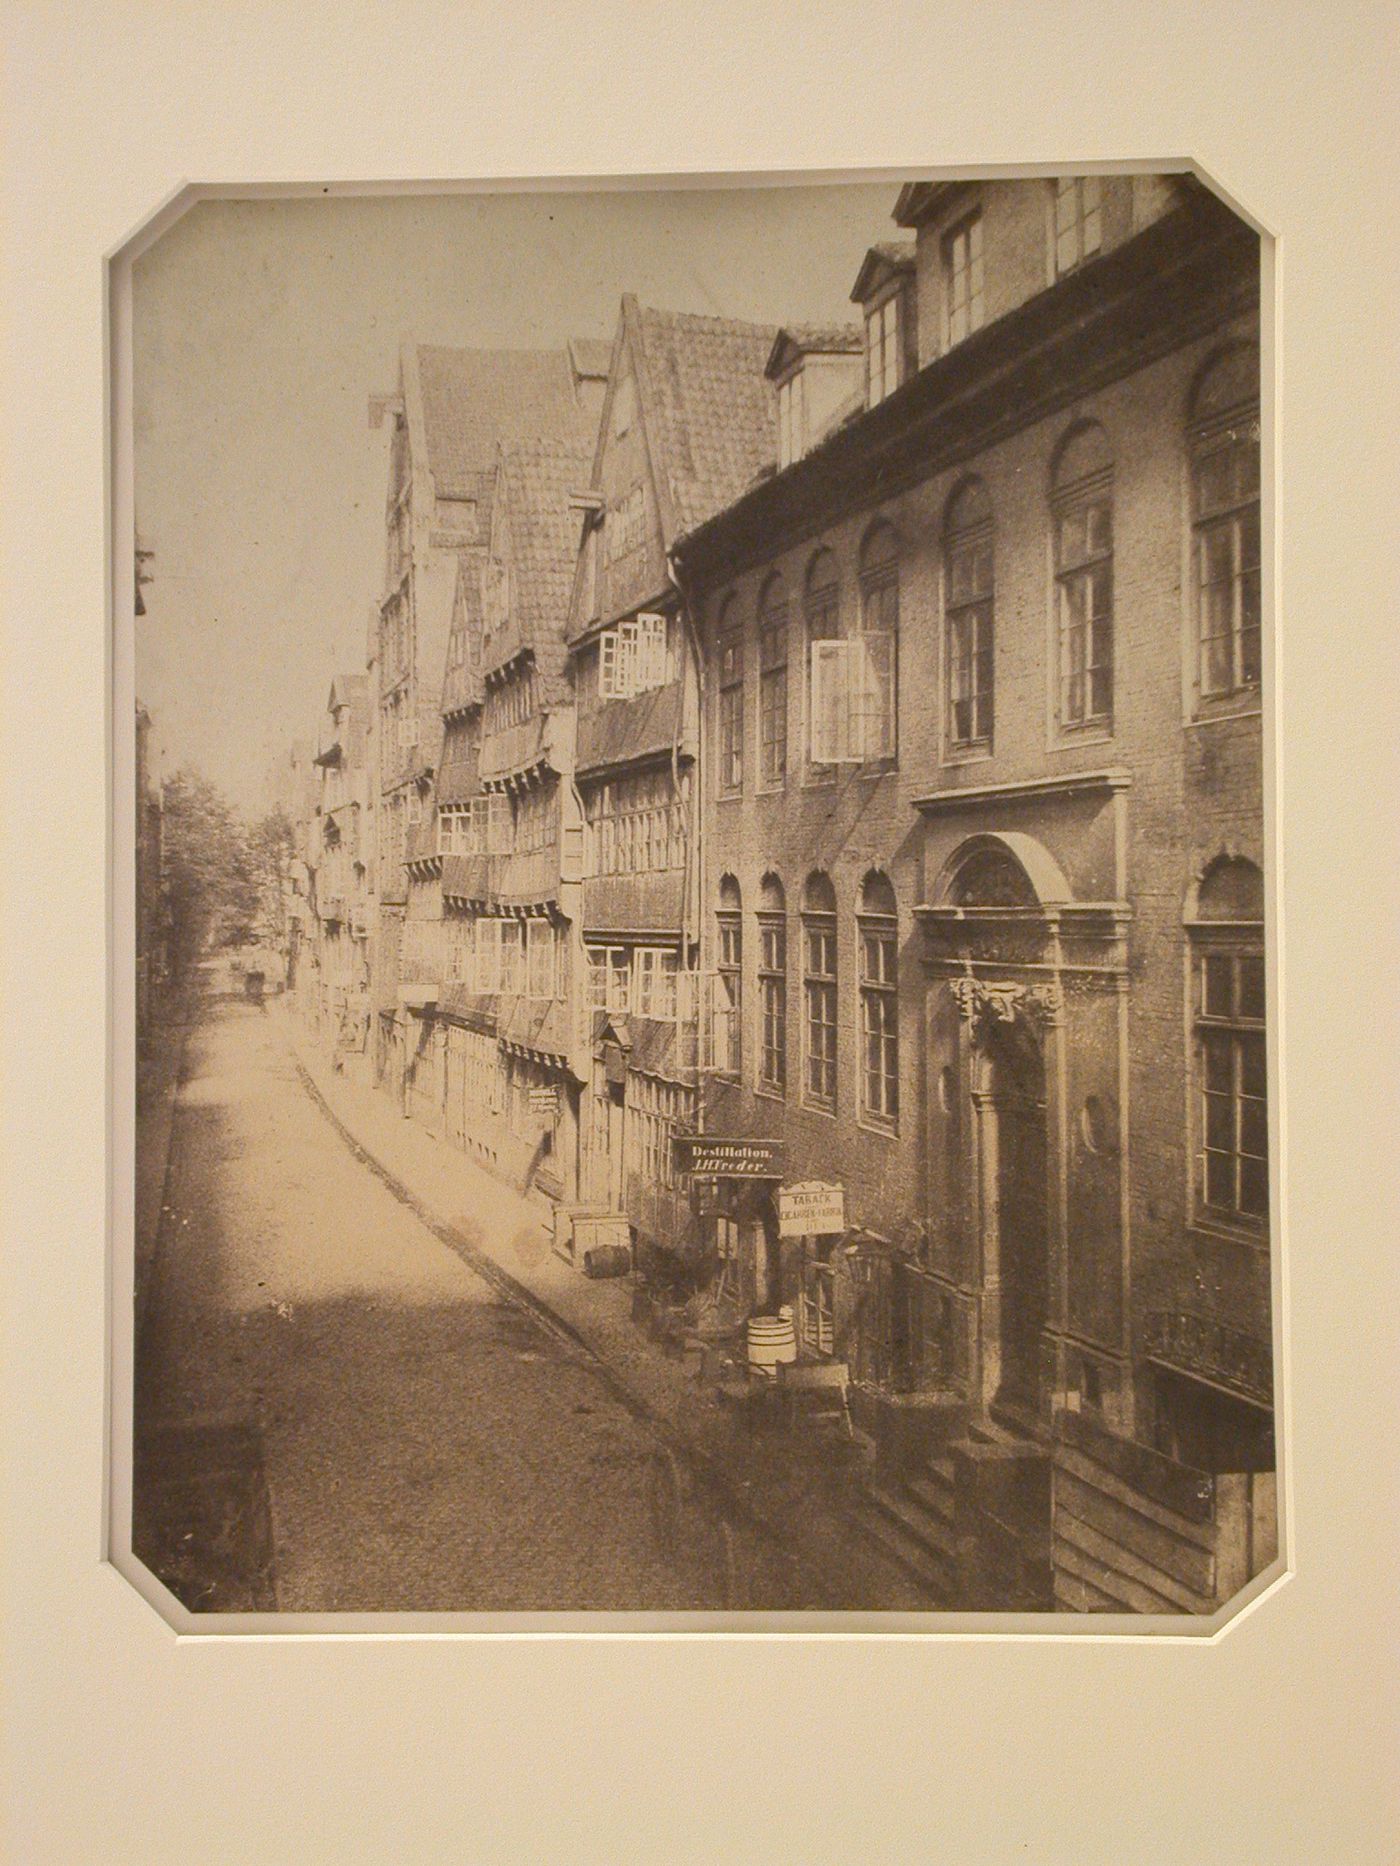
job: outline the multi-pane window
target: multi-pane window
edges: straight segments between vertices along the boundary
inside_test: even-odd
[[[943,244],[946,343],[950,347],[981,327],[984,320],[983,255],[982,219],[979,212],[963,220],[946,235]]]
[[[804,1100],[821,1107],[835,1106],[837,1067],[837,934],[834,893],[828,876],[814,875],[809,881],[803,901],[804,1077]]]
[[[1114,671],[1112,462],[1103,430],[1091,422],[1076,430],[1061,449],[1054,478],[1053,501],[1059,661],[1059,722],[1062,728],[1109,722],[1112,716]]]
[[[520,793],[516,798],[514,812],[514,853],[526,853],[552,846],[557,841],[558,800],[557,787],[551,784],[547,786],[535,786]]]
[[[759,744],[760,782],[767,787],[780,787],[785,781],[787,765],[787,718],[788,608],[785,588],[780,577],[773,577],[766,586],[760,603],[758,622],[759,668]]]
[[[601,700],[625,699],[664,685],[676,677],[667,616],[657,613],[639,613],[603,633],[599,638],[598,691]]]
[[[483,723],[486,734],[496,733],[523,723],[535,711],[535,682],[533,665],[527,662],[503,680],[493,685],[486,697]]]
[[[759,956],[758,977],[760,1006],[759,1087],[782,1094],[786,1087],[787,1021],[787,973],[786,922],[779,889],[765,889],[764,909],[759,916]]]
[[[951,749],[964,750],[990,745],[993,731],[994,664],[993,657],[994,625],[993,549],[990,501],[980,480],[966,483],[950,502],[945,529],[944,560],[945,641],[948,743]]]
[[[683,777],[679,791],[669,770],[633,774],[596,787],[586,799],[586,812],[592,833],[594,872],[602,874],[657,872],[685,865],[685,789],[687,781]]]
[[[1100,250],[1102,238],[1101,178],[1094,176],[1058,178],[1054,184],[1054,225],[1056,274],[1061,275],[1073,269]]]
[[[495,855],[508,854],[514,852],[514,812],[510,795],[503,791],[493,791],[486,795],[486,852]]]
[[[898,1120],[898,937],[894,894],[887,877],[872,874],[864,885],[858,922],[860,1011],[861,1015],[861,1115],[869,1121],[892,1129]]]
[[[1225,858],[1213,866],[1199,889],[1197,918],[1190,927],[1196,1058],[1197,1118],[1197,1199],[1202,1216],[1252,1224],[1268,1219],[1267,1087],[1262,885],[1258,870],[1248,861]]]
[[[525,927],[523,922],[513,919],[503,919],[500,923],[499,943],[500,947],[500,991],[506,995],[522,995],[525,991]]]
[[[721,792],[736,792],[741,789],[743,777],[743,718],[744,690],[742,637],[736,630],[721,638],[719,649],[718,782]]]
[[[446,976],[449,982],[472,986],[475,978],[476,922],[474,918],[454,916],[444,921],[447,950]]]
[[[555,999],[559,994],[557,986],[560,937],[559,931],[551,921],[540,918],[522,922],[526,940],[527,956],[527,995],[539,999]]]
[[[867,312],[865,320],[869,406],[873,407],[888,397],[899,384],[900,347],[902,338],[900,304],[900,293],[896,291],[879,305]]]
[[[860,639],[864,650],[859,693],[863,712],[858,750],[865,761],[894,758],[896,750],[897,706],[897,668],[899,593],[897,546],[893,528],[883,524],[868,536],[862,554],[860,589]]]
[[[485,994],[496,994],[501,988],[501,933],[503,922],[496,917],[486,916],[476,921],[476,991]]]
[[[779,436],[779,467],[786,467],[799,458],[805,450],[805,373],[800,369],[781,384],[778,390]]]
[[[813,558],[807,573],[804,607],[805,632],[808,646],[807,663],[806,708],[809,774],[819,779],[830,775],[833,767],[830,762],[818,760],[815,748],[820,741],[824,746],[835,737],[835,721],[829,717],[818,721],[815,715],[816,694],[813,676],[817,659],[814,644],[837,641],[840,635],[839,577],[835,555],[828,549],[821,549]],[[824,688],[821,696],[828,712],[837,704],[834,688]]]
[[[629,1165],[649,1185],[671,1189],[676,1186],[673,1140],[679,1134],[694,1132],[696,1107],[694,1091],[638,1072],[628,1072],[626,1091]]]
[[[682,1007],[682,976],[678,952],[673,948],[602,946],[587,948],[590,1004],[616,1014],[641,1016],[669,1022],[674,1020]],[[690,993],[685,994],[685,1004],[690,1004]]]
[[[729,875],[721,881],[721,907],[717,917],[717,997],[715,1013],[715,1066],[723,1073],[739,1077],[742,1064],[742,932],[741,899],[737,882]]]
[[[1198,680],[1202,699],[1216,698],[1259,685],[1261,641],[1259,383],[1257,350],[1242,346],[1217,359],[1198,384],[1193,401],[1192,459],[1193,535],[1199,653]]]

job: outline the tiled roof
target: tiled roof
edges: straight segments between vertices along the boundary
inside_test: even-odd
[[[497,445],[548,437],[590,444],[593,424],[576,396],[572,369],[567,352],[458,349],[419,345],[417,359],[429,461],[440,497],[480,498],[482,477],[493,473]]]
[[[500,518],[510,566],[510,604],[524,638],[533,643],[536,666],[550,689],[539,697],[546,702],[555,696],[552,689],[562,677],[566,658],[564,642],[579,536],[579,516],[569,508],[569,495],[588,479],[592,448],[578,443],[537,441],[501,449],[499,479]]]
[[[637,307],[645,373],[646,413],[654,463],[669,492],[672,516],[671,532],[686,532],[733,501],[776,455],[776,420],[772,391],[763,372],[777,332],[775,326]]]
[[[853,322],[834,325],[786,324],[778,332],[779,339],[785,338],[794,349],[803,354],[814,352],[845,354],[859,353],[863,348],[863,333],[859,324]]]

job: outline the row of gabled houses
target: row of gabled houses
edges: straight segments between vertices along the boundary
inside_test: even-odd
[[[894,206],[899,235],[859,260],[849,327],[761,326],[622,303],[611,347],[582,339],[553,354],[403,347],[399,384],[371,407],[391,427],[384,587],[371,612],[365,665],[334,683],[320,756],[324,795],[309,830],[320,957],[305,998],[340,1057],[446,1140],[545,1201],[562,1255],[609,1236],[632,1244],[637,1277],[676,1300],[718,1295],[742,1315],[791,1313],[800,1356],[850,1366],[859,1422],[878,1444],[883,1535],[911,1558],[1017,1575],[1018,1596],[1076,1608],[1206,1609],[1267,1563],[1275,1547],[1263,901],[1258,238],[1191,178],[1131,175],[908,184]]]

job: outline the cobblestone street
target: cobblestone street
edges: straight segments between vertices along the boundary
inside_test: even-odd
[[[662,1556],[647,1493],[657,1444],[589,1365],[487,1285],[355,1157],[301,1083],[277,1016],[220,993],[190,1038],[178,1101],[146,1341],[138,1373],[137,1548],[190,1607],[295,1611],[658,1610],[716,1607],[713,1577],[684,1550]]]

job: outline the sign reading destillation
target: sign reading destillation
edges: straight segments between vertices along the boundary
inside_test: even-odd
[[[715,1178],[780,1179],[783,1171],[784,1147],[782,1141],[744,1138],[724,1138],[707,1136],[677,1136],[674,1140],[676,1170],[681,1173]]]

